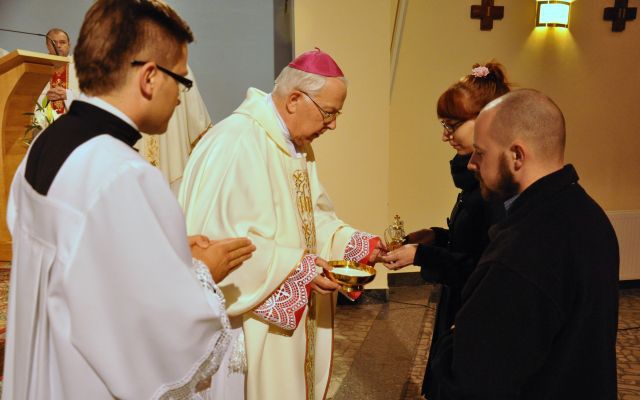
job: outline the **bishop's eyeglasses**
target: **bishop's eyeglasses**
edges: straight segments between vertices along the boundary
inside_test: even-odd
[[[299,91],[309,98],[312,102],[317,108],[320,112],[323,118],[323,123],[328,124],[336,119],[340,114],[341,116],[341,111],[331,112],[326,111],[321,107],[317,103],[309,94],[304,91],[300,90],[297,91]]]
[[[168,75],[174,79],[183,86],[181,90],[183,92],[188,92],[193,85],[193,81],[183,76],[179,75],[164,67],[156,63],[154,64],[159,70]],[[135,60],[131,62],[131,66],[141,66],[147,63],[149,61],[141,61]]]

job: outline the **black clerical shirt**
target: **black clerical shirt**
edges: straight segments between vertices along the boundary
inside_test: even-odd
[[[61,167],[72,152],[81,145],[95,137],[104,134],[108,134],[130,146],[134,145],[141,137],[140,133],[133,127],[123,120],[103,109],[82,101],[74,101],[71,106],[69,112],[63,115],[39,135],[32,145],[29,152],[26,165],[25,178],[38,193],[46,195]]]

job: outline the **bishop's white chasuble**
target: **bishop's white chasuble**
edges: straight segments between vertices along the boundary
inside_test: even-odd
[[[247,364],[246,375],[246,398],[250,400],[324,399],[329,382],[332,353],[334,296],[309,292],[309,282],[317,275],[313,254],[329,260],[336,259],[367,260],[379,238],[355,230],[336,217],[332,205],[319,180],[311,147],[307,148],[306,156],[298,158],[291,155],[275,110],[269,103],[265,93],[253,88],[248,91],[247,98],[233,114],[214,126],[194,149],[184,174],[179,200],[184,209],[189,233],[201,232],[213,239],[234,236],[248,236],[258,248],[252,257],[218,284],[226,296],[228,312],[236,326],[235,335],[244,334]],[[213,381],[223,395],[238,391],[222,390],[221,386],[243,383],[232,376],[229,380]]]

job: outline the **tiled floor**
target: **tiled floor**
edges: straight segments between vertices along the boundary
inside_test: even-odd
[[[617,345],[618,377],[618,398],[622,400],[640,400],[640,289],[625,289],[621,290]]]
[[[334,363],[331,383],[327,398],[331,400],[351,400],[366,399],[371,400],[420,399],[419,395],[430,342],[432,326],[435,314],[435,305],[432,294],[434,287],[430,285],[391,288],[388,304],[339,305],[336,318]],[[640,289],[621,289],[620,294],[619,328],[617,352],[618,356],[618,383],[620,400],[640,400]]]

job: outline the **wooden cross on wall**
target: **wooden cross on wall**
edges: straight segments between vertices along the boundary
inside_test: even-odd
[[[504,6],[494,6],[494,0],[482,0],[481,5],[471,5],[471,19],[480,19],[480,29],[484,31],[488,30],[492,30],[493,26],[493,20],[501,20],[504,15]]]
[[[608,7],[604,9],[604,14],[603,19],[607,21],[612,21],[612,32],[619,32],[624,31],[626,26],[626,22],[636,19],[637,7],[629,8],[628,5],[628,0],[615,0],[615,4],[614,7]]]

